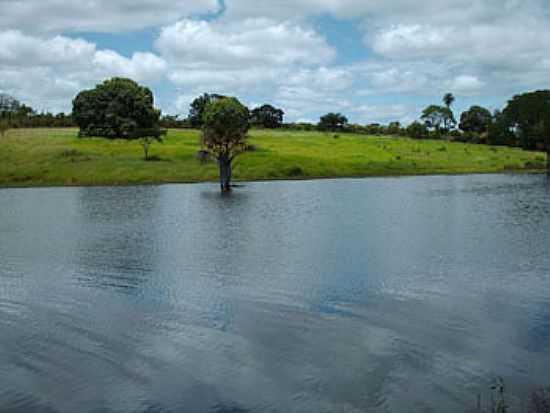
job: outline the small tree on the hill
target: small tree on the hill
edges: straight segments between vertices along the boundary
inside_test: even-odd
[[[206,107],[202,118],[203,122],[202,142],[207,151],[217,159],[220,173],[220,184],[222,193],[231,191],[232,168],[233,159],[246,150],[246,139],[249,128],[249,110],[235,98],[226,97],[212,101]]]
[[[136,130],[134,139],[138,139],[144,151],[144,160],[147,161],[152,160],[149,156],[149,151],[150,147],[154,142],[158,142],[163,143],[163,137],[166,133],[166,130],[162,130],[158,129],[152,129]]]

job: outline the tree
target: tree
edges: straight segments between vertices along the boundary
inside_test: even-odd
[[[455,98],[453,94],[451,93],[446,93],[443,98],[443,103],[444,103],[446,107],[450,109],[455,100]]]
[[[225,97],[208,102],[203,115],[202,142],[207,151],[215,157],[219,166],[221,192],[231,192],[232,167],[233,161],[238,155],[246,150],[246,137],[250,126],[249,121],[249,110],[235,98],[229,97]]]
[[[0,119],[0,135],[3,139],[4,138],[6,133],[7,133],[10,128],[10,124],[7,119]]]
[[[495,145],[518,146],[518,140],[514,133],[511,131],[510,126],[508,121],[501,111],[496,110],[492,117],[492,121],[489,126],[488,131],[488,143],[491,145]]]
[[[325,131],[340,131],[344,129],[348,122],[348,119],[340,113],[328,113],[320,118],[320,121],[318,125],[318,129]]]
[[[153,129],[143,130],[136,130],[134,139],[139,139],[141,145],[144,151],[144,160],[147,161],[152,160],[149,156],[149,150],[151,145],[156,141],[162,143],[163,141],[162,136],[164,136],[166,132],[156,128]]]
[[[188,120],[192,128],[202,128],[203,124],[203,115],[205,111],[206,107],[210,102],[224,98],[224,95],[215,94],[211,94],[205,93],[198,97],[191,103],[190,108]]]
[[[429,134],[429,132],[425,124],[416,121],[412,123],[406,128],[406,135],[411,138],[416,139],[424,139],[428,138]]]
[[[424,109],[421,118],[424,122],[427,128],[435,130],[438,136],[441,130],[447,132],[456,125],[456,121],[454,117],[453,113],[448,107],[432,105]]]
[[[21,106],[20,102],[12,96],[2,93],[0,93],[0,116],[4,118],[5,117],[10,117],[14,114],[17,113]]]
[[[462,131],[469,133],[477,133],[479,134],[486,133],[488,130],[493,118],[491,112],[487,109],[480,106],[471,106],[469,109],[461,114],[460,122],[459,127]]]
[[[515,131],[519,139],[519,145],[525,149],[545,149],[548,156],[548,172],[550,175],[550,90],[541,90],[514,96],[508,103],[503,112],[504,117],[507,121],[510,128]]]
[[[263,106],[256,108],[251,112],[250,123],[253,125],[260,126],[266,128],[278,128],[283,124],[284,111],[276,108],[268,104],[263,105]]]
[[[398,121],[393,121],[395,122],[390,122],[387,128],[386,133],[389,135],[400,135],[402,131],[400,122]]]
[[[110,138],[137,139],[141,137],[139,131],[158,129],[160,111],[154,108],[154,100],[152,92],[149,88],[141,86],[132,80],[124,78],[113,78],[98,85],[93,89],[80,92],[73,101],[73,117],[80,130],[79,136],[94,136]]]

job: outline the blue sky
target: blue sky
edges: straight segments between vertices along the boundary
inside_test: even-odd
[[[362,123],[399,121],[408,123],[418,118],[423,107],[440,102],[443,93],[452,92],[457,98],[454,108],[456,115],[474,103],[493,109],[501,108],[514,93],[548,87],[550,76],[550,37],[549,6],[545,0],[426,0],[421,3],[399,0],[244,0],[90,0],[84,3],[59,0],[2,0],[0,7],[0,92],[8,93],[40,110],[70,111],[72,99],[78,92],[112,76],[127,76],[152,88],[158,105],[165,113],[186,115],[190,101],[199,94],[207,92],[235,95],[249,106],[272,103],[285,109],[287,121],[315,121],[327,111],[343,112],[352,122]]]

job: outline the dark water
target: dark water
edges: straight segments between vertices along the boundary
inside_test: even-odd
[[[535,385],[550,384],[550,183],[545,176],[466,176],[248,184],[228,199],[218,195],[216,185],[108,188],[0,190],[0,411],[17,412],[362,412],[465,411],[475,404],[476,394],[488,388],[492,379],[500,374],[513,394],[524,395]]]

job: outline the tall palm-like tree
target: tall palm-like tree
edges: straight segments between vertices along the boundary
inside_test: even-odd
[[[454,95],[451,93],[446,93],[443,98],[443,102],[446,106],[448,109],[454,103],[455,99]]]

